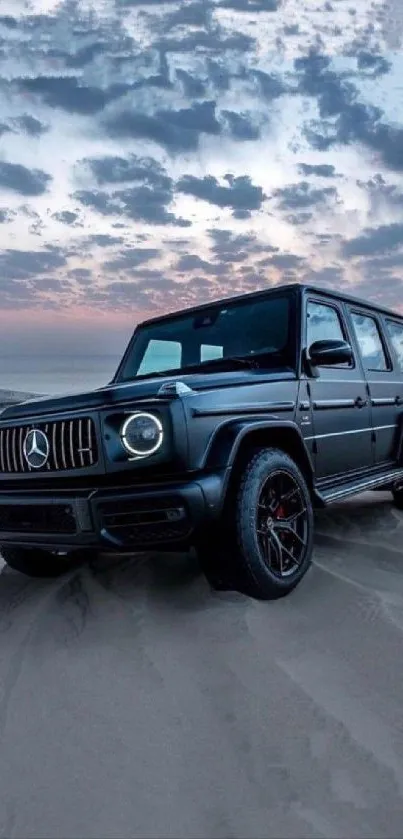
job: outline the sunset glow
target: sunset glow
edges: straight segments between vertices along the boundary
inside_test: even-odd
[[[88,340],[121,348],[138,320],[176,308],[286,282],[306,282],[341,288],[400,309],[403,272],[403,110],[401,93],[403,24],[393,4],[360,0],[353,9],[345,0],[318,7],[307,0],[168,0],[108,0],[16,3],[2,3],[0,38],[5,55],[0,86],[0,269],[1,273],[0,328],[4,342],[17,328],[58,348],[58,338],[73,353]]]

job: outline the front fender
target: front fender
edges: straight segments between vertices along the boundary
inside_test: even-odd
[[[280,421],[275,418],[271,419],[240,419],[225,421],[219,425],[210,441],[205,453],[202,468],[210,469],[221,468],[230,470],[235,461],[241,445],[248,435],[257,436],[267,438],[267,444],[270,445],[270,438],[274,436],[274,431],[277,441],[280,434],[297,446],[309,471],[313,476],[313,466],[310,455],[298,426],[291,420]]]

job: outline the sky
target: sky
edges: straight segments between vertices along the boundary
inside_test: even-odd
[[[136,323],[148,317],[221,297],[290,282],[305,282],[346,291],[403,311],[403,3],[399,0],[168,0],[0,0],[0,352],[104,353],[122,350]]]

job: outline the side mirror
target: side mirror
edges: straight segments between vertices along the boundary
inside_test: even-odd
[[[328,366],[346,363],[351,363],[353,359],[353,353],[351,345],[345,341],[337,340],[323,340],[314,342],[309,348],[308,353],[308,359],[311,365],[315,367],[320,366]]]

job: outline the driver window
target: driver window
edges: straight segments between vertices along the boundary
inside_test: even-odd
[[[342,341],[346,340],[339,314],[335,308],[326,304],[313,301],[308,301],[307,306],[307,348],[316,341],[331,340],[338,340]],[[350,363],[344,363],[336,367],[351,367]]]

